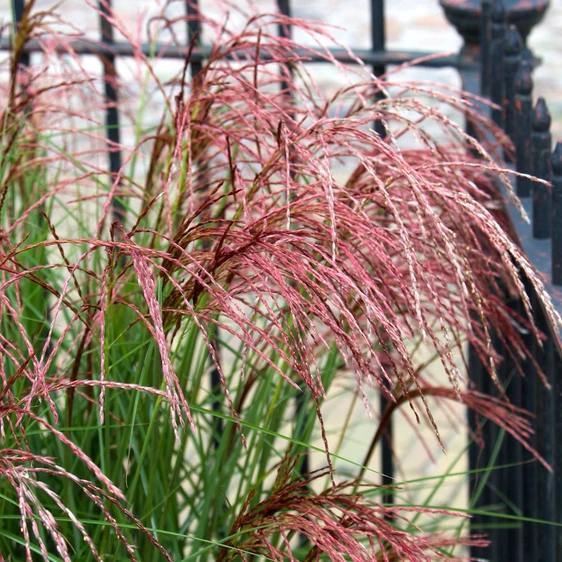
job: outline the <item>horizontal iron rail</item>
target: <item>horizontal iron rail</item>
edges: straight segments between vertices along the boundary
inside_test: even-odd
[[[456,54],[445,54],[441,56],[432,52],[400,51],[377,51],[366,49],[358,49],[353,51],[354,57],[344,49],[329,49],[330,54],[338,61],[348,64],[356,64],[358,59],[366,64],[374,66],[401,65],[422,59],[417,65],[432,68],[444,68],[451,67],[458,68],[463,64],[467,64]],[[74,40],[54,46],[55,50],[60,53],[72,51],[76,54],[83,55],[113,56],[134,57],[137,51],[131,44],[122,41],[109,44],[100,41]],[[173,45],[142,43],[141,50],[144,55],[167,59],[183,59],[187,54],[190,48]],[[304,48],[295,50],[295,55],[304,58],[306,63],[329,63],[327,59]],[[192,49],[191,60],[195,63],[200,63],[205,61],[211,53],[211,47],[196,48]],[[29,40],[22,51],[29,53],[44,52],[41,44],[35,40]],[[13,47],[10,38],[1,38],[0,43],[0,50],[9,51]],[[233,59],[232,55],[228,55],[222,58]],[[263,60],[268,60],[268,56],[264,56]]]

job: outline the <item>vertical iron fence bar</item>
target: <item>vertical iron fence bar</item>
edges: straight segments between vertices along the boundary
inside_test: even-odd
[[[522,59],[523,42],[516,26],[510,25],[506,34],[504,48],[504,99],[502,104],[504,115],[504,130],[513,143],[517,144],[516,111],[516,80]],[[508,514],[518,516],[523,508],[522,489],[523,482],[522,467],[522,446],[507,435],[502,444],[499,459],[500,466],[506,466],[498,474],[498,487],[509,501],[506,506]],[[500,555],[493,558],[509,560],[513,562],[524,562],[523,555],[523,536],[521,523],[513,521],[511,525],[497,531],[496,536],[496,552]],[[507,397],[512,404],[520,406],[522,398],[522,380],[514,360],[503,343],[500,353],[503,357],[501,367],[503,376],[501,380]],[[509,291],[505,290],[504,300],[509,307],[516,312],[522,312],[519,302],[509,298]]]
[[[298,429],[297,438],[302,441],[306,427],[305,424],[305,411],[307,403],[311,396],[304,381],[300,379],[299,384],[300,392],[296,395],[295,406],[296,421],[303,425]],[[311,472],[309,452],[307,448],[302,455],[302,460],[299,467],[299,473],[304,476]],[[290,0],[277,0],[278,11],[284,16],[290,18],[292,14]],[[288,104],[292,104],[294,100],[293,93],[287,80],[284,77],[281,82],[281,90],[286,94]],[[283,23],[279,23],[277,32],[280,37],[287,39],[291,39],[292,35],[291,27]],[[293,66],[285,64],[281,69],[282,75],[287,75],[291,76],[293,73]],[[307,539],[302,534],[300,537],[300,545],[303,546],[308,543]]]
[[[523,456],[523,447],[510,436],[506,434],[502,447],[502,454],[499,463],[508,467],[499,473],[502,482],[501,489],[508,501],[508,515],[521,515],[523,508],[523,472],[522,468]],[[503,530],[500,545],[501,558],[513,562],[525,562],[523,555],[523,525],[517,521],[512,521],[512,526]],[[523,398],[522,389],[522,378],[512,357],[507,352],[505,345],[503,351],[506,375],[506,394],[511,403],[516,406],[520,406]],[[524,315],[524,311],[521,301],[512,301],[508,304],[514,311]],[[506,299],[509,298],[506,290]]]
[[[533,113],[532,152],[532,172],[536,177],[547,181],[551,180],[551,136],[550,131],[551,117],[543,97],[538,99]],[[535,376],[535,402],[537,449],[549,464],[552,464],[554,449],[554,399],[551,391],[546,389],[540,377]],[[548,336],[541,346],[535,342],[533,352],[540,369],[550,384],[554,386],[554,352],[553,335],[535,294],[533,293],[532,303],[538,329]],[[549,190],[546,186],[534,182],[533,187],[533,237],[545,239],[550,237],[551,205]],[[536,516],[539,520],[554,521],[554,475],[543,468],[537,467],[535,488],[536,492]],[[553,561],[555,554],[555,528],[550,525],[538,524],[536,528],[536,560]]]
[[[492,0],[481,0],[480,40],[480,60],[481,82],[481,95],[484,97],[490,97],[490,81],[491,77],[490,56],[491,30],[491,18]]]
[[[198,43],[201,43],[201,23],[197,16],[199,13],[199,9],[198,0],[185,0],[185,10],[188,17],[187,22],[187,45],[189,46],[193,40]],[[198,75],[201,70],[202,66],[201,62],[197,61],[198,62],[190,62],[190,73],[193,80]]]
[[[551,157],[552,185],[552,210],[551,214],[552,242],[551,250],[552,272],[552,283],[558,286],[562,285],[562,142],[558,141]]]
[[[499,127],[503,127],[503,122],[504,78],[504,46],[506,27],[506,13],[503,0],[494,0],[491,12],[491,38],[490,59],[492,80],[490,86],[491,101],[499,107],[492,109],[492,118]]]
[[[374,51],[384,51],[386,44],[385,13],[384,0],[371,0],[371,44]],[[373,67],[373,72],[377,75],[384,74],[385,70],[384,66]]]
[[[516,168],[519,173],[531,174],[531,140],[533,107],[532,106],[532,91],[533,87],[532,72],[532,68],[529,60],[524,58],[516,76],[515,85],[516,95],[515,93],[516,159]],[[516,188],[518,197],[528,197],[531,195],[532,181],[528,178],[518,176],[516,180]]]
[[[15,26],[18,27],[22,19],[25,8],[25,0],[12,0],[12,8]],[[30,62],[30,54],[22,51],[20,61],[23,66],[29,66]]]
[[[25,0],[12,0],[12,4],[15,32],[17,33],[22,20],[25,9]],[[20,51],[19,56],[19,65],[26,68],[30,66],[30,54],[24,51]],[[25,115],[28,116],[31,108],[29,104],[26,104],[25,110]],[[26,86],[23,96],[24,96],[28,102],[28,92]],[[20,70],[19,68],[15,69],[16,74],[19,74]],[[41,215],[40,222],[43,218]]]
[[[523,524],[523,557],[525,561],[537,560],[537,525],[534,521],[537,517],[537,506],[536,499],[538,491],[538,463],[528,452],[524,459],[525,463],[522,468],[523,496],[523,516],[530,519]],[[533,363],[526,361],[521,365],[525,372],[525,377],[522,382],[522,391],[523,395],[521,405],[526,410],[534,414],[536,410],[536,387],[535,382],[539,376]],[[536,356],[536,340],[532,334],[528,333],[523,335],[523,343],[530,352],[534,359]],[[525,290],[532,300],[534,290],[528,280],[524,278]],[[528,436],[528,444],[536,450],[537,446],[536,432]]]
[[[476,471],[469,480],[470,486],[469,492],[471,500],[470,507],[474,509],[489,511],[495,500],[496,478],[496,469],[492,466],[489,473],[487,470],[493,458],[493,453],[498,435],[497,426],[489,421],[482,418],[469,411],[468,419],[471,424],[471,428],[476,434],[480,433],[481,445],[476,442],[472,443],[469,448],[469,470]],[[495,518],[483,513],[477,513],[472,516],[470,521],[471,531],[475,534],[485,534],[490,541],[488,547],[471,548],[471,556],[479,560],[495,560],[496,537],[493,526]],[[472,389],[488,395],[493,395],[497,392],[485,365],[478,354],[474,346],[470,344],[468,357],[469,363],[469,375]],[[487,479],[478,498],[473,501],[474,494],[479,488],[483,479]],[[492,339],[492,345],[496,350],[498,345],[497,337],[493,331],[490,335]]]
[[[554,479],[554,521],[559,524],[562,523],[562,444],[560,438],[562,434],[562,359],[561,350],[556,346],[554,351],[552,391],[553,397],[554,425],[553,423],[554,445],[553,461]],[[556,562],[562,562],[562,533],[558,527],[555,533],[555,558]],[[558,187],[562,187],[562,182]]]
[[[99,18],[102,42],[109,48],[109,52],[101,57],[103,68],[106,111],[105,119],[107,146],[109,153],[109,169],[113,182],[122,167],[121,153],[118,147],[120,143],[120,134],[118,108],[116,57],[111,52],[111,48],[114,42],[113,26],[108,19],[111,13],[111,0],[98,0]],[[122,221],[125,214],[125,207],[116,195],[112,200],[112,220]]]
[[[532,174],[538,178],[549,181],[551,176],[551,146],[552,140],[550,132],[551,117],[544,98],[540,97],[534,109],[532,128]],[[551,220],[550,211],[551,205],[549,188],[545,185],[534,182],[532,191],[533,195],[533,211],[532,216],[533,236],[538,239],[549,239],[551,232]]]
[[[375,51],[381,52],[385,51],[386,47],[385,9],[384,4],[384,0],[371,0],[370,4],[371,22],[371,48]],[[383,122],[377,119],[374,124],[374,129],[382,138],[386,133]],[[387,68],[383,65],[374,65],[372,70],[374,75],[379,77],[385,74]],[[375,97],[377,100],[384,99],[384,94],[378,91]]]
[[[201,43],[201,23],[198,17],[199,13],[199,7],[198,0],[185,0],[184,4],[187,17],[187,47],[194,41]],[[209,354],[209,358],[211,365],[211,369],[209,375],[212,398],[211,405],[213,412],[217,413],[221,412],[224,395],[219,371]],[[216,416],[213,422],[214,429],[212,443],[217,450],[220,445],[220,441],[224,431],[224,422],[222,417]],[[215,325],[209,332],[209,343],[212,347],[217,358],[220,359],[219,330]],[[190,61],[189,66],[189,70],[193,87],[194,82],[201,71],[202,65],[200,61],[194,62]],[[208,241],[204,239],[203,243],[208,249],[209,245]],[[195,165],[199,166],[201,165],[198,161]],[[203,168],[200,172],[204,172]]]
[[[291,17],[291,9],[290,0],[277,0],[277,3],[279,11],[282,15],[287,17]],[[281,25],[278,32],[281,37],[289,38],[291,35],[291,31],[285,25]]]
[[[371,26],[371,48],[375,51],[384,51],[386,47],[385,13],[384,0],[371,0],[370,4]],[[393,437],[392,416],[388,422],[383,436],[381,440],[381,462],[382,486],[391,486],[394,478]],[[389,405],[389,400],[381,390],[379,401],[379,405],[381,417]],[[384,138],[386,132],[382,120],[376,120],[374,124],[374,131]],[[385,74],[387,68],[383,65],[375,65],[372,70],[374,75],[379,77]],[[382,499],[384,504],[390,504],[394,502],[393,493],[385,493]],[[374,99],[379,100],[384,98],[384,94],[378,91]]]
[[[291,17],[291,11],[290,0],[277,0],[278,8],[281,14],[287,17]],[[278,25],[278,35],[283,38],[290,39],[292,34],[289,26],[282,24]],[[287,81],[283,80],[281,84],[282,91],[286,91],[290,97],[292,102],[292,94],[289,90],[289,85]],[[292,66],[288,66],[288,72],[292,74]]]
[[[502,438],[501,444],[496,462],[490,477],[491,486],[493,495],[493,505],[501,506],[501,514],[511,514],[511,505],[506,505],[505,497],[512,503],[508,491],[513,492],[513,467],[505,468],[500,468],[512,463],[512,443],[508,434],[504,432],[502,437],[499,429],[495,426],[496,434],[496,439]],[[504,560],[516,562],[516,559],[512,558],[513,552],[509,543],[510,533],[515,530],[508,526],[517,522],[507,521],[508,525],[500,525],[505,522],[501,517],[495,518],[495,525],[491,532],[492,548],[491,560],[497,561]],[[497,334],[494,348],[501,358],[497,370],[498,380],[509,397],[510,380],[513,375],[513,364],[509,359],[506,345]],[[503,299],[504,303],[512,306],[506,289],[504,290]],[[494,393],[499,397],[498,389],[494,389]]]
[[[510,25],[505,38],[504,59],[504,95],[503,106],[505,123],[504,124],[504,131],[515,144],[516,141],[516,109],[515,105],[516,85],[516,76],[521,64],[523,44],[521,37],[515,25]]]
[[[470,430],[474,433],[474,438],[471,438],[468,449],[469,465],[469,471],[476,471],[487,464],[489,456],[488,453],[489,444],[484,439],[481,447],[477,439],[480,426],[480,419],[473,409],[468,409],[467,418]],[[482,383],[487,375],[483,364],[474,345],[469,344],[468,351],[468,372],[471,389],[482,392]],[[472,500],[484,475],[478,472],[472,472],[468,479],[469,485],[469,498]],[[476,513],[470,518],[470,526],[473,534],[483,533],[482,527],[485,523],[486,519],[483,515]],[[483,548],[472,548],[471,555],[476,558],[483,558],[485,554]],[[482,504],[482,498],[470,504],[472,508],[479,508]],[[475,314],[476,320],[480,319]]]
[[[277,3],[279,11],[285,17],[290,18],[292,13],[291,8],[290,0],[277,0]],[[288,103],[291,104],[294,102],[294,96],[289,83],[286,79],[282,79],[281,84],[281,90],[286,93]],[[283,23],[280,23],[277,32],[280,38],[291,39],[292,35],[291,27]],[[281,64],[281,73],[285,75],[292,76],[294,71],[293,65],[289,63]]]
[[[552,390],[546,388],[540,377],[535,377],[536,393],[536,419],[537,449],[549,465],[553,465],[554,443],[554,399]],[[532,309],[536,311],[537,326],[547,337],[541,349],[537,344],[535,356],[543,373],[551,385],[555,386],[554,375],[554,344],[550,326],[546,320],[537,298],[535,296]],[[543,521],[554,522],[554,474],[541,466],[537,466],[537,491],[536,500],[537,518]],[[555,550],[556,534],[560,530],[549,524],[541,523],[537,525],[536,541],[537,545],[536,560],[548,562],[555,560]]]
[[[462,90],[470,94],[482,95],[482,76],[481,67],[472,63],[475,59],[477,46],[475,44],[465,43],[461,49],[459,56],[459,70],[461,78]],[[466,114],[465,119],[465,130],[466,134],[474,138],[478,139],[479,133],[472,120]],[[477,149],[471,147],[470,152],[477,159],[480,155]],[[485,111],[485,107],[480,108]],[[467,102],[472,103],[470,99]]]
[[[562,432],[562,358],[559,349],[555,349],[552,381],[553,407],[554,416],[553,429],[554,439],[553,468],[555,477],[554,482],[554,520],[562,524],[562,445],[560,439]],[[551,157],[552,203],[552,283],[556,286],[562,285],[562,142],[558,141]],[[556,562],[562,562],[562,533],[558,531],[555,537],[555,558]]]
[[[503,0],[493,0],[490,10],[490,21],[489,64],[490,65],[489,90],[492,102],[498,107],[492,109],[492,119],[502,129],[504,124],[505,73],[504,68],[504,52],[507,17]],[[501,482],[499,473],[496,467],[504,449],[505,443],[500,450],[500,455],[490,467],[493,459],[493,452],[500,436],[498,428],[494,423],[486,422],[482,429],[484,448],[480,457],[480,468],[489,467],[490,471],[487,475],[488,480],[479,499],[479,507],[490,510],[498,501],[497,492]],[[493,516],[481,518],[480,522],[489,525],[488,535],[491,542],[488,548],[479,550],[478,556],[487,559],[496,561],[505,545],[505,541],[500,542],[505,535],[496,526],[498,519]],[[497,390],[488,373],[482,368],[481,373],[481,392],[490,395],[497,395]],[[493,347],[501,354],[505,351],[498,334],[491,333]],[[506,364],[504,360],[498,367],[498,376],[501,382],[505,381],[507,374]]]
[[[488,420],[483,430],[483,437],[488,449],[488,466],[490,470],[488,477],[488,484],[482,495],[482,503],[489,512],[495,512],[498,503],[503,503],[498,497],[497,493],[501,486],[502,480],[497,466],[501,463],[501,453],[505,446],[505,434],[498,454],[494,458],[494,448],[498,446],[501,435],[498,426]],[[500,542],[501,530],[497,526],[498,522],[504,522],[493,515],[487,517],[486,521],[490,527],[486,532],[491,542],[488,548],[488,555],[484,557],[497,562],[500,549]],[[483,391],[486,395],[497,397],[499,392],[489,374],[486,373]],[[491,331],[491,336],[493,349],[501,356],[505,353],[502,343],[496,331]],[[505,378],[505,361],[501,361],[496,372],[500,384],[504,384]]]
[[[468,450],[469,470],[473,471],[468,479],[470,504],[472,508],[479,508],[485,505],[483,500],[488,491],[487,485],[480,497],[473,501],[474,496],[485,474],[476,471],[488,465],[490,455],[489,454],[490,442],[486,435],[489,431],[489,423],[482,428],[480,418],[473,409],[468,409],[467,414],[468,426],[475,436],[470,439]],[[491,67],[490,63],[491,49],[491,14],[492,4],[491,0],[481,0],[480,39],[480,92],[473,92],[489,98],[491,92]],[[470,388],[479,392],[484,392],[484,386],[489,387],[489,378],[484,365],[474,345],[469,343],[468,350],[468,373],[470,384]],[[487,520],[484,515],[476,513],[471,517],[470,524],[471,530],[475,533],[482,533]],[[487,556],[489,548],[471,548],[471,555],[475,558],[483,558]],[[482,443],[478,443],[479,432],[482,432]],[[476,321],[480,320],[478,315],[474,314]],[[463,90],[466,85],[463,76]],[[469,134],[469,122],[466,129]]]
[[[13,13],[15,32],[19,29],[20,24],[22,20],[25,8],[25,0],[12,0],[12,7]],[[30,64],[30,54],[24,51],[20,52],[20,57],[19,61],[20,65],[27,68]],[[26,108],[26,113],[28,113],[29,107]],[[16,72],[19,72],[19,69],[16,69]]]

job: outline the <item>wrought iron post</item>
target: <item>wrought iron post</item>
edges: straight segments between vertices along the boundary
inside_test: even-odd
[[[491,115],[515,143],[517,154],[516,166],[518,171],[548,179],[550,166],[550,143],[548,113],[541,105],[534,113],[532,106],[532,69],[536,61],[525,45],[528,35],[544,16],[550,2],[546,0],[439,0],[447,18],[465,40],[460,57],[460,68],[464,88],[490,98],[499,107]],[[492,469],[486,481],[471,483],[472,494],[477,493],[477,503],[471,505],[484,509],[503,501],[503,494],[509,497],[508,514],[521,513],[525,517],[553,520],[553,479],[546,477],[536,462],[521,464],[528,458],[519,447],[505,441],[501,446],[497,462],[485,448],[479,458],[476,446],[471,446],[469,452],[470,468],[474,470],[495,464],[506,465],[502,470]],[[537,367],[544,373],[552,373],[552,338],[550,334],[543,350],[529,336],[523,335],[534,359],[520,365],[528,375],[521,381],[514,364],[506,354],[501,341],[494,337],[494,347],[504,358],[499,367],[498,374],[512,403],[522,406],[537,414],[537,437],[531,436],[530,442],[552,462],[553,450],[548,424],[554,421],[552,400],[540,385]],[[504,523],[500,518],[475,516],[472,521],[474,532],[480,532],[483,524],[490,527],[485,530],[492,542],[489,548],[472,550],[472,556],[498,561],[553,560],[554,535],[550,528],[527,521],[522,526],[503,529],[497,523]],[[472,387],[492,392],[487,375],[473,349],[469,349],[469,372]],[[534,220],[534,225],[550,226],[550,204],[544,205],[546,197],[542,184],[538,188],[532,187],[534,198],[541,200],[535,207],[536,212],[548,212],[548,218],[541,221]],[[465,67],[479,64],[479,90],[464,77],[471,74]],[[493,444],[498,437],[495,428],[485,426],[483,430],[485,440]],[[518,180],[518,194],[530,196],[531,188],[529,180]],[[540,309],[535,319],[541,330],[549,333]],[[522,302],[507,303],[519,313],[523,313]],[[536,297],[524,278],[534,304],[538,307]],[[477,420],[469,415],[470,426],[474,428]],[[515,26],[506,33],[507,25]]]

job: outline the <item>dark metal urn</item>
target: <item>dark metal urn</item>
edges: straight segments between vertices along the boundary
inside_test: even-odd
[[[479,43],[482,0],[439,0],[447,18],[456,28],[467,44]],[[550,3],[550,0],[503,0],[508,22],[516,25],[524,41],[534,26],[541,21]],[[495,0],[484,0],[484,3],[493,4]]]

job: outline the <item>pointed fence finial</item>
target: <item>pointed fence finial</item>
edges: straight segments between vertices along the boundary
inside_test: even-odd
[[[551,115],[549,111],[545,100],[543,97],[539,97],[535,106],[533,117],[533,130],[537,132],[548,132],[550,128],[551,122]]]

